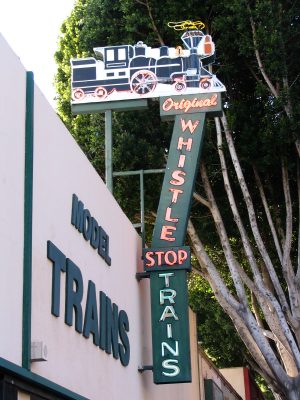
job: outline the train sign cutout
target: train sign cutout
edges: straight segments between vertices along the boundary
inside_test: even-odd
[[[184,94],[225,92],[225,87],[215,75],[208,71],[206,67],[215,61],[215,46],[210,35],[203,33],[198,26],[205,27],[200,21],[196,22],[187,21],[178,23],[169,23],[169,25],[177,30],[185,30],[181,37],[184,48],[180,46],[174,47],[162,46],[158,48],[151,48],[140,41],[133,45],[123,45],[100,47],[93,48],[97,58],[92,57],[75,59],[71,59],[72,76],[71,81],[72,104],[76,104],[115,101],[157,97]]]

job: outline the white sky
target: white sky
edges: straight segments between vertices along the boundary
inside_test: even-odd
[[[57,48],[57,40],[62,22],[69,16],[74,6],[75,0],[0,0],[0,31],[12,49],[19,57],[26,70],[34,72],[35,81],[54,108],[54,101],[55,91],[52,83],[56,69],[56,65],[54,61],[54,54]]]

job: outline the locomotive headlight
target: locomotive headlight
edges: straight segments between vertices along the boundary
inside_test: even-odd
[[[195,68],[190,68],[188,69],[187,70],[187,76],[193,76],[197,75],[197,69]]]

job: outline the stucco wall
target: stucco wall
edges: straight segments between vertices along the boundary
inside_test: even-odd
[[[25,139],[24,135],[25,123],[25,89],[26,71],[0,34],[0,52],[1,56],[0,71],[0,85],[1,89],[0,104],[0,224],[0,322],[1,329],[0,356],[16,364],[21,365],[22,343],[22,312],[23,278],[23,243],[24,217],[23,213],[24,201],[24,161]]]
[[[233,368],[229,368],[219,369],[222,374],[227,380],[233,386],[236,391],[242,398],[244,400],[246,399],[245,389],[244,376],[244,368],[242,367],[237,367]]]
[[[44,99],[37,88],[35,98],[34,197],[33,238],[34,257],[33,262],[33,294],[32,339],[45,342],[48,349],[48,362],[32,363],[32,370],[91,399],[97,392],[106,397],[117,398],[120,394],[120,385],[125,385],[128,398],[137,398],[141,396],[142,386],[138,386],[133,376],[137,376],[137,367],[142,362],[140,352],[143,342],[141,319],[143,311],[139,298],[140,287],[135,277],[138,262],[141,262],[141,242],[133,227],[71,136]],[[92,337],[88,339],[64,322],[65,273],[61,273],[61,293],[60,316],[55,318],[51,313],[52,264],[47,257],[47,243],[48,239],[79,267],[83,276],[84,293],[82,302],[83,314],[85,309],[88,280],[94,281],[96,292],[103,291],[121,309],[125,310],[129,319],[130,329],[128,334],[131,348],[130,361],[128,367],[123,367],[120,362],[93,344]],[[71,223],[72,198],[74,192],[109,236],[109,254],[111,258],[111,267],[106,263]],[[147,312],[144,317],[149,318]]]

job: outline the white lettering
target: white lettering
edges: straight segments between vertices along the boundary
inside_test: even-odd
[[[159,321],[163,321],[167,318],[174,318],[175,320],[179,320],[178,316],[177,316],[173,307],[174,306],[166,306],[161,316]]]
[[[161,305],[164,304],[165,300],[167,300],[172,304],[176,303],[175,302],[174,299],[176,296],[176,291],[173,289],[164,289],[160,290],[160,303]]]
[[[172,338],[173,337],[172,330],[172,326],[171,324],[167,324],[167,336],[168,338]]]
[[[168,372],[162,371],[162,374],[166,376],[172,377],[177,376],[180,372],[180,368],[176,365],[172,365],[172,363],[178,364],[178,360],[170,359],[166,360],[165,359],[162,363],[162,367],[169,370],[173,370],[173,372]]]
[[[163,358],[165,355],[165,349],[174,356],[177,356],[178,358],[179,354],[178,341],[175,341],[175,349],[172,348],[168,343],[164,342],[161,343],[161,352]]]
[[[165,286],[168,287],[170,286],[169,277],[174,276],[174,275],[173,271],[172,273],[161,273],[157,276],[162,277],[166,278],[165,279]]]

